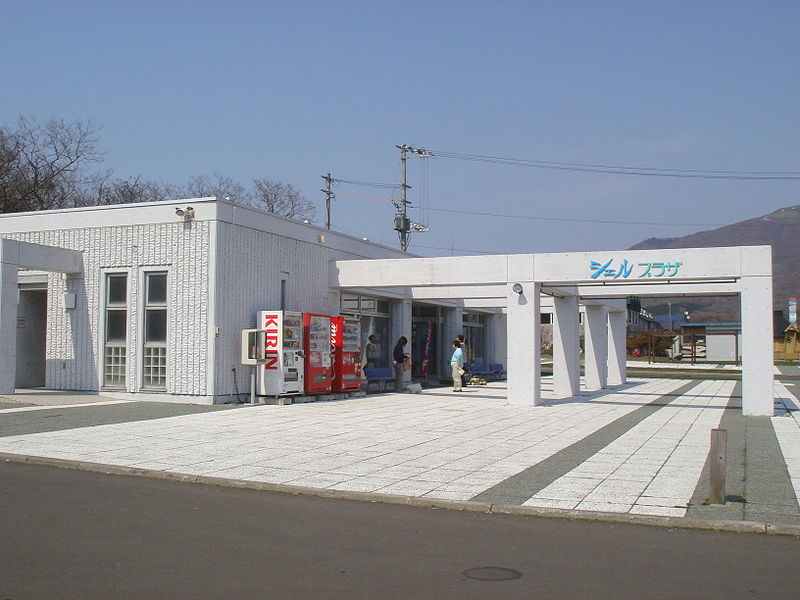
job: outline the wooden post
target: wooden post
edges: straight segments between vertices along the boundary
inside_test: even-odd
[[[710,477],[710,488],[709,503],[714,504],[724,504],[726,495],[725,491],[726,485],[726,445],[727,431],[723,429],[711,429],[711,454]]]

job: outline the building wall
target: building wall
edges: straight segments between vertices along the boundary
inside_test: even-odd
[[[140,302],[141,272],[147,268],[168,269],[169,300],[168,325],[168,370],[167,393],[200,396],[208,394],[205,374],[208,349],[206,336],[196,334],[207,329],[209,276],[209,222],[179,222],[76,228],[21,232],[2,231],[3,237],[41,244],[84,251],[84,272],[82,278],[70,279],[60,274],[48,274],[46,386],[54,389],[99,390],[101,377],[99,356],[103,321],[102,286],[105,271],[129,272],[127,392],[138,391],[140,351],[138,345],[141,335]],[[76,292],[76,309],[64,309],[63,296],[66,291]]]
[[[737,348],[741,348],[741,340],[740,335],[732,334],[720,334],[706,333],[705,339],[706,349],[706,360],[711,361],[736,361],[740,360],[741,356],[737,356]]]
[[[223,402],[231,395],[249,393],[251,368],[240,364],[240,330],[256,327],[256,313],[261,310],[277,310],[281,308],[281,280],[286,280],[286,297],[285,310],[339,315],[339,294],[331,292],[329,285],[329,265],[332,260],[347,260],[375,257],[397,256],[398,252],[372,244],[342,239],[335,233],[237,207],[237,215],[221,215],[222,220],[217,225],[217,282],[215,291],[216,321],[219,331],[215,339],[215,402]]]

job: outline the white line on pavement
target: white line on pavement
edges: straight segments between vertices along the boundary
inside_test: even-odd
[[[19,412],[24,412],[42,410],[74,408],[81,407],[111,405],[132,402],[128,400],[111,400],[109,401],[96,402],[73,404],[51,405],[31,406],[12,408],[0,409],[0,414],[14,413]]]

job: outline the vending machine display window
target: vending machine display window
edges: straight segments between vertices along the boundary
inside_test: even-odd
[[[361,388],[362,354],[360,348],[361,323],[359,319],[354,317],[331,317],[331,342],[333,353],[332,391],[340,392],[357,390]]]
[[[332,373],[331,352],[331,317],[327,315],[304,313],[303,318],[305,337],[305,384],[306,392],[311,394],[318,393],[326,393],[331,391],[331,377]]]

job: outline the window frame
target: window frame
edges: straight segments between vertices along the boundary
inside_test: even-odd
[[[126,268],[102,268],[100,272],[100,307],[97,339],[98,343],[98,389],[103,390],[130,391],[130,384],[131,350],[130,346],[131,338],[131,316],[132,282],[131,270]],[[124,348],[125,356],[125,363],[123,368],[122,381],[118,383],[107,383],[107,362],[109,345],[108,339],[109,311],[125,312],[125,335],[124,344],[112,343],[109,347]],[[109,290],[110,280],[115,277],[124,277],[126,282],[125,299],[124,305],[119,303],[109,304]]]
[[[141,391],[166,393],[170,387],[170,362],[173,358],[170,351],[171,343],[170,309],[172,294],[172,269],[165,265],[155,265],[140,268],[138,281],[140,301],[137,308],[137,370],[136,382],[137,390]],[[164,341],[154,342],[147,342],[147,318],[148,312],[153,312],[163,310],[165,314],[165,330]],[[154,275],[162,275],[166,276],[164,301],[150,304],[148,300],[149,290],[149,278]],[[152,377],[152,370],[148,374],[148,369],[158,369],[163,368],[163,386],[146,378]],[[148,359],[163,359],[163,365],[156,365],[148,364]],[[161,356],[151,356],[153,349],[158,349]]]

